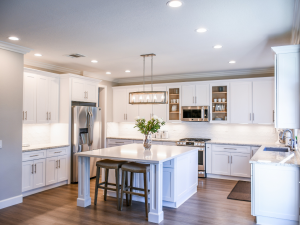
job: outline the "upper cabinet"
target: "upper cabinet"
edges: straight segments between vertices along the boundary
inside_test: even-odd
[[[182,94],[181,96],[182,104],[180,105],[185,106],[208,106],[209,104],[209,84],[200,84],[196,85],[182,85],[181,90],[182,88]]]
[[[98,87],[97,83],[90,82],[84,79],[79,79],[73,78],[72,81],[72,101],[76,101],[93,102],[97,102],[97,87]]]
[[[160,118],[162,118],[165,122],[167,118],[167,104],[155,104],[153,105],[152,106],[152,113]],[[153,87],[153,91],[166,91],[166,86],[154,85]],[[163,97],[163,95],[157,95],[157,99],[162,99]]]
[[[230,113],[230,109],[229,104],[230,100],[228,99],[230,95],[229,88],[229,83],[223,82],[225,83],[222,82],[218,83],[212,83],[210,88],[211,92],[211,96],[210,101],[211,105],[210,109],[211,113],[210,122],[213,123],[226,123],[230,122],[229,117]]]
[[[181,85],[171,85],[173,86],[168,86],[167,89],[169,101],[167,113],[167,121],[170,122],[177,122],[181,121],[181,103],[180,99],[181,93]]]
[[[32,70],[26,69],[24,73],[23,93],[23,123],[57,123],[59,119],[59,75],[50,73],[33,70],[30,72],[26,72]]]
[[[275,59],[275,128],[281,128],[300,129],[300,103],[299,105],[300,98],[299,94],[300,90],[300,45],[291,45],[289,46],[271,47],[276,54]]]

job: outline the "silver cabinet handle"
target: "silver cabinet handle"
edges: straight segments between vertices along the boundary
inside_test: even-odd
[[[229,155],[228,158],[228,165],[230,163],[229,159]]]
[[[232,148],[223,148],[226,149],[236,150],[238,149]]]
[[[24,119],[24,110],[23,112],[23,121]]]
[[[26,116],[25,120],[27,120],[27,111],[25,111],[25,116]]]
[[[58,167],[58,161],[56,159],[56,170]]]
[[[33,173],[33,167],[34,165],[32,163],[32,175]]]
[[[48,111],[47,113],[47,121],[48,119]]]
[[[59,161],[59,169],[60,167],[60,159]]]
[[[35,165],[35,174],[36,172],[36,163]]]
[[[29,156],[32,157],[34,157],[39,155],[31,155],[33,156]]]
[[[273,124],[275,122],[275,118],[274,113],[275,115],[275,111],[273,109]]]
[[[60,152],[53,152],[56,153],[61,153],[63,151],[58,151]]]

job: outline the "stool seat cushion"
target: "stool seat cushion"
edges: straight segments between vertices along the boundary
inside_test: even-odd
[[[105,160],[101,160],[96,162],[96,166],[99,167],[109,169],[116,169],[121,168],[121,166],[125,163],[127,163],[127,161],[119,161],[115,160],[103,159]]]
[[[122,169],[123,171],[127,171],[137,173],[142,173],[149,172],[150,170],[150,165],[148,164],[143,164],[132,162],[131,163],[127,163],[122,165]]]

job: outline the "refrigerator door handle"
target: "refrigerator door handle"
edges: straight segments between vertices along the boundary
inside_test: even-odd
[[[88,116],[87,120],[88,130],[88,146],[92,146],[93,142],[93,115],[91,111],[89,111],[87,116]]]

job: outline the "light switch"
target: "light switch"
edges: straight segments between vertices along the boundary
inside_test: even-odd
[[[0,140],[0,150],[2,147],[2,140]]]

